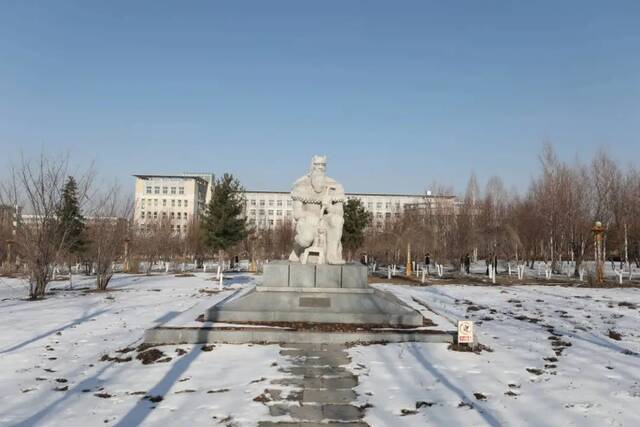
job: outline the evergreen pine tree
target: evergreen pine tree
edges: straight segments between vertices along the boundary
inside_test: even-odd
[[[361,247],[364,241],[364,231],[370,223],[372,219],[371,213],[367,212],[361,200],[357,199],[349,199],[344,205],[344,222],[342,238],[342,245],[348,252],[350,258],[351,258],[352,252]]]
[[[245,238],[248,233],[247,224],[243,216],[244,204],[244,190],[237,179],[230,174],[225,174],[222,178],[216,179],[211,200],[208,205],[201,225],[204,245],[212,251],[218,251],[220,263],[224,258],[224,252]]]
[[[84,252],[86,244],[85,235],[85,220],[80,211],[78,196],[78,189],[77,184],[74,178],[70,175],[63,189],[62,196],[57,214],[57,218],[60,230],[64,237],[65,246],[70,254],[74,255],[78,255]]]

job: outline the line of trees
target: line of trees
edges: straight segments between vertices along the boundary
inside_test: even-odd
[[[7,179],[0,183],[0,235],[1,239],[0,264],[4,273],[25,273],[29,280],[29,297],[34,300],[44,297],[49,284],[60,269],[67,273],[72,284],[74,265],[84,266],[84,274],[95,276],[96,290],[106,290],[114,273],[116,264],[134,269],[138,260],[146,261],[148,274],[156,261],[180,258],[194,260],[200,264],[205,256],[217,253],[219,261],[224,261],[226,251],[241,250],[249,231],[241,214],[244,206],[243,190],[238,180],[231,175],[226,174],[214,182],[213,198],[207,207],[201,223],[192,224],[185,235],[176,234],[168,221],[157,221],[140,230],[132,224],[133,202],[117,184],[94,188],[95,174],[93,168],[80,172],[71,170],[68,156],[52,157],[43,154],[34,162],[23,158],[11,167]]]
[[[406,248],[409,243],[419,258],[428,253],[439,262],[457,265],[466,254],[482,258],[495,255],[501,259],[526,263],[532,268],[536,261],[545,261],[557,272],[562,262],[570,260],[576,264],[574,273],[577,278],[583,260],[594,258],[593,235],[592,231],[595,221],[601,221],[606,229],[604,245],[606,259],[640,266],[640,172],[634,168],[622,169],[602,150],[587,164],[576,163],[572,164],[560,160],[551,145],[546,145],[540,156],[540,171],[524,194],[507,190],[499,176],[489,179],[484,192],[480,192],[475,176],[471,176],[464,194],[455,205],[437,201],[431,204],[407,210],[398,218],[385,222],[382,227],[369,227],[362,250],[382,262],[401,263],[406,261]],[[435,194],[451,194],[449,189],[439,188]]]

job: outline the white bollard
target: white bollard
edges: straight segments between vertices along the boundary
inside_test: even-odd
[[[223,290],[223,274],[220,274],[219,281],[219,285],[218,289],[221,290]]]
[[[203,272],[206,273],[207,271],[207,267],[206,263],[203,263]]]
[[[424,269],[422,269],[422,276],[421,283],[424,283],[425,282],[425,278],[426,270]]]
[[[623,271],[615,271],[618,276],[619,280],[619,284],[623,284],[623,273],[624,275]]]
[[[392,277],[392,272],[390,266],[388,266],[387,270],[387,274],[389,281]]]
[[[221,266],[219,262],[218,265],[217,270],[217,274],[216,278],[221,280]]]
[[[580,269],[579,272],[579,280],[582,281],[583,281],[585,271],[584,269]]]
[[[512,264],[508,263],[508,275],[511,276],[512,274],[511,265]]]
[[[167,261],[165,264],[165,273],[169,273],[169,264]]]

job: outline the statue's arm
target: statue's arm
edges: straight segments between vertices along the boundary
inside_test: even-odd
[[[293,216],[296,221],[298,220],[304,215],[303,204],[302,202],[298,200],[294,200],[293,203]]]
[[[331,204],[328,209],[328,213],[338,215],[342,217],[344,213],[343,206],[343,202],[337,202],[332,204]]]

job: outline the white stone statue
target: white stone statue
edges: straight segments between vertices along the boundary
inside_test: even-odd
[[[293,262],[324,264],[343,264],[341,239],[343,230],[343,205],[345,198],[343,186],[325,175],[326,167],[326,156],[312,156],[310,173],[295,181],[291,193],[293,201],[293,214],[296,221],[294,247],[289,259]]]

